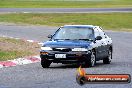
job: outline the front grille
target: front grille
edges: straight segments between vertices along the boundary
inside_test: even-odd
[[[53,51],[57,51],[64,52],[70,52],[72,50],[69,48],[53,48]]]

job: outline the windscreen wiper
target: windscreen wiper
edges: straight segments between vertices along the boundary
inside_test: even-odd
[[[72,40],[70,39],[53,39],[56,40]]]
[[[91,39],[77,39],[79,40],[90,41],[94,41]]]

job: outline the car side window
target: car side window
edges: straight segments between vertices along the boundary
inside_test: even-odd
[[[104,32],[105,38],[109,38],[108,37]]]
[[[98,29],[100,35],[103,39],[107,37],[106,36],[104,32],[99,28]]]
[[[98,36],[100,36],[99,32],[97,28],[95,28],[94,31],[95,38]]]

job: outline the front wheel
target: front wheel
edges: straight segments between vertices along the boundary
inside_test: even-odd
[[[44,68],[48,68],[50,66],[51,62],[51,61],[45,59],[41,59],[41,66]]]
[[[107,58],[104,58],[103,61],[104,64],[110,64],[111,63],[112,55],[112,51],[110,50],[109,49]]]
[[[94,52],[91,52],[91,56],[90,59],[86,60],[85,65],[89,67],[94,67],[96,63],[96,59],[95,54]]]

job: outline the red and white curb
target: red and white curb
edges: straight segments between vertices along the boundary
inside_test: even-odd
[[[19,58],[12,60],[4,61],[0,61],[0,68],[9,67],[19,65],[21,65],[33,63],[40,62],[41,58],[38,56],[31,56],[23,58]],[[38,43],[36,44],[42,45],[43,43],[37,41],[31,40],[29,40],[17,38],[6,36],[1,36],[3,37],[10,38],[14,39],[21,40],[33,43]]]
[[[0,61],[0,68],[7,67],[16,66],[17,65],[21,65],[33,63],[40,62],[41,58],[38,56],[31,56],[33,57],[20,58],[12,60],[4,61]]]

